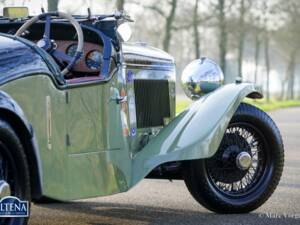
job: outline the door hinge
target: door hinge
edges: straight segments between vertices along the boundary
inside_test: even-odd
[[[69,104],[69,92],[67,90],[65,93],[65,98],[66,104]]]
[[[69,134],[66,134],[66,146],[70,146],[71,145],[70,141],[70,137]]]

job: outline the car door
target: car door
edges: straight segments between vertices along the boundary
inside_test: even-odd
[[[98,152],[113,149],[120,149],[120,140],[114,140],[115,133],[119,132],[118,125],[120,111],[117,104],[110,100],[110,82],[86,86],[79,86],[76,88],[69,89],[67,92],[67,130],[66,139],[68,151],[69,154],[74,154]],[[111,123],[117,123],[114,125]]]

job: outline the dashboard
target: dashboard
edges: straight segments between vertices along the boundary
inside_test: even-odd
[[[87,42],[85,42],[84,45],[83,54],[79,61],[77,63],[73,68],[73,71],[77,72],[81,72],[92,73],[100,72],[103,61],[103,48],[99,44],[95,44]],[[72,57],[75,53],[77,49],[77,41],[70,41],[59,40],[55,41],[57,45],[57,50],[58,50]]]

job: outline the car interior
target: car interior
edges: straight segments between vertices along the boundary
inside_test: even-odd
[[[81,31],[83,35],[83,47],[78,54],[79,49],[78,45],[80,45],[78,35],[78,31],[74,25],[73,16],[69,21],[64,18],[62,19],[52,15],[49,16],[48,13],[44,13],[45,15],[29,26],[19,35],[17,34],[28,21],[22,22],[18,21],[6,23],[0,21],[0,32],[9,34],[19,36],[31,41],[48,52],[52,57],[62,72],[62,74],[67,82],[74,83],[94,80],[105,79],[109,72],[110,62],[112,51],[110,44],[106,44],[106,50],[102,33],[90,26],[85,25],[84,22],[80,23]],[[48,41],[44,39],[46,35],[49,40],[49,45],[46,49],[43,44]],[[67,71],[63,69],[67,67]]]

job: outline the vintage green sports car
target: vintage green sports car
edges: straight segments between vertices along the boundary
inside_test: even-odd
[[[233,84],[223,85],[223,73],[217,64],[208,58],[197,59],[187,66],[182,75],[182,84],[188,96],[195,100],[194,104],[178,115],[175,112],[175,68],[173,58],[164,52],[140,43],[125,43],[126,24],[130,19],[123,13],[118,12],[110,15],[86,16],[73,16],[60,12],[43,13],[34,17],[27,16],[17,17],[15,12],[24,12],[8,8],[0,21],[0,197],[15,196],[22,200],[39,203],[47,199],[63,201],[109,195],[127,191],[144,178],[165,179],[180,179],[184,180],[190,193],[200,204],[217,213],[244,213],[254,210],[263,204],[273,193],[281,177],[284,161],[284,151],[281,136],[277,127],[268,115],[251,105],[242,103],[244,98],[262,98],[262,94],[253,84],[237,82]],[[1,218],[0,225],[25,224],[29,218]]]

